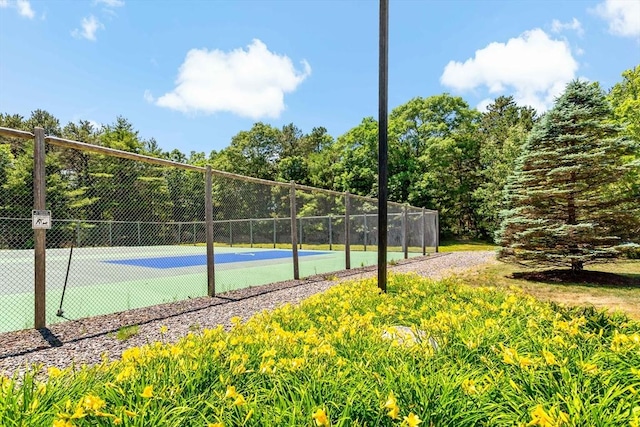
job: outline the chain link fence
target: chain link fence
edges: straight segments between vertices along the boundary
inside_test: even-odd
[[[220,293],[241,288],[377,264],[377,200],[299,185],[261,180],[53,137],[0,128],[0,314],[0,332],[21,329],[53,323]],[[437,250],[437,212],[393,203],[388,204],[388,257],[390,261]],[[33,229],[32,209],[51,211],[50,229]]]

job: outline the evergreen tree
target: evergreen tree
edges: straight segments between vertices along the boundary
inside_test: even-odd
[[[581,271],[585,264],[608,261],[617,257],[621,245],[639,239],[632,234],[638,229],[638,212],[640,204],[631,200],[632,194],[610,191],[630,166],[622,160],[633,148],[632,142],[620,136],[619,129],[611,120],[612,110],[598,84],[576,81],[570,83],[553,108],[534,126],[516,166],[516,171],[509,179],[504,192],[507,209],[502,212],[502,221],[497,240],[503,247],[500,258],[524,264],[569,267],[574,271]]]

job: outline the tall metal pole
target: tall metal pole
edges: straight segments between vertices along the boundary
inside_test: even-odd
[[[387,201],[388,193],[387,189],[388,137],[388,124],[387,120],[388,92],[388,0],[380,0],[379,25],[379,114],[378,174],[379,176],[378,191],[378,286],[384,292],[386,292],[387,284]]]

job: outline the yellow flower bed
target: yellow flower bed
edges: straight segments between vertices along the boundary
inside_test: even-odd
[[[298,306],[286,305],[273,311],[260,313],[244,323],[235,318],[230,332],[221,327],[190,334],[175,345],[158,342],[124,351],[120,361],[104,361],[100,366],[61,370],[50,366],[46,383],[34,380],[34,370],[19,379],[0,379],[0,418],[3,426],[31,425],[36,426],[280,426],[287,425],[316,426],[473,426],[477,425],[564,426],[610,425],[639,426],[640,410],[640,325],[620,316],[612,317],[592,309],[567,309],[540,302],[515,290],[506,292],[489,287],[473,288],[451,280],[434,282],[410,275],[390,276],[388,294],[380,294],[373,279],[341,285],[308,299]]]

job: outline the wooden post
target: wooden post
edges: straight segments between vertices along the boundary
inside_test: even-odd
[[[426,255],[426,220],[425,209],[423,206],[422,210],[421,223],[422,221],[421,228],[421,233],[422,237],[421,241],[422,245],[422,256]]]
[[[402,222],[402,241],[403,245],[404,259],[408,259],[408,209],[406,205],[403,207]]]
[[[299,280],[299,272],[297,238],[297,222],[295,186],[295,182],[291,180],[290,197],[290,204],[291,226],[291,238],[293,257],[293,263],[294,279]]]
[[[207,164],[205,175],[206,184],[205,193],[205,211],[206,233],[207,272],[207,289],[208,296],[213,297],[215,296],[215,275],[214,252],[214,239],[213,216],[212,189],[212,174],[211,167]]]
[[[350,195],[348,191],[345,194],[345,269],[350,269]]]
[[[38,330],[46,327],[46,229],[34,229],[35,276],[34,279],[35,313],[34,326]],[[34,143],[34,169],[33,173],[34,189],[34,210],[46,210],[46,170],[45,166],[46,158],[44,128],[36,127],[34,131],[35,140]]]

